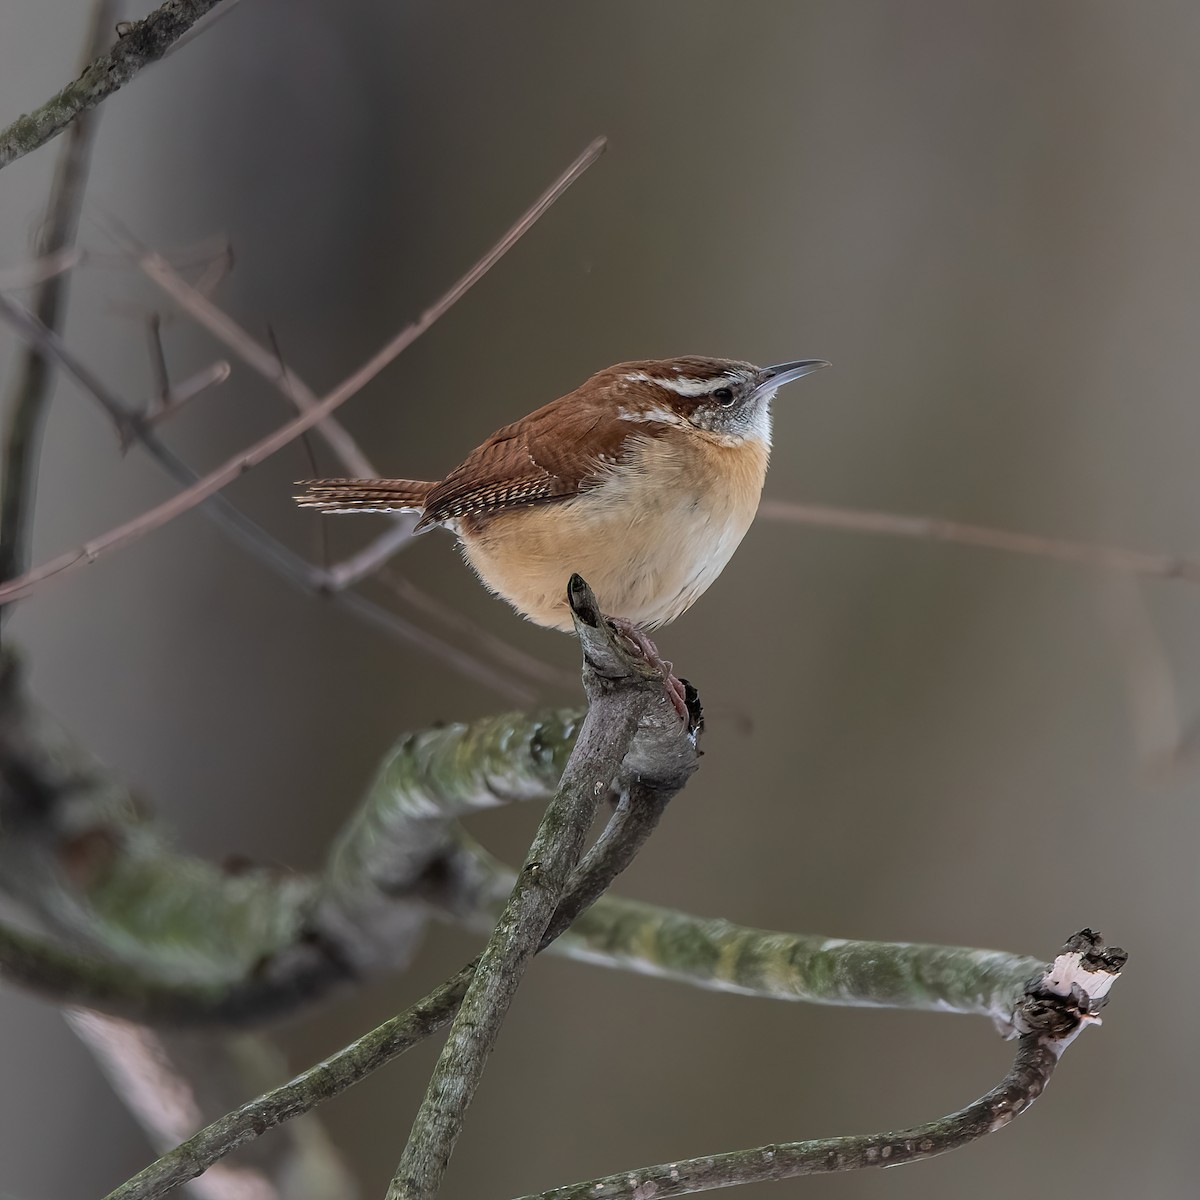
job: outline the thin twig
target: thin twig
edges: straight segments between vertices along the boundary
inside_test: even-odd
[[[16,374],[5,404],[6,419],[3,440],[3,478],[0,482],[0,584],[26,570],[42,427],[55,376],[50,362],[36,346],[27,344],[19,354]],[[57,161],[44,221],[38,236],[37,254],[44,263],[72,255],[98,118],[88,116],[74,127]],[[68,276],[56,270],[43,277],[31,304],[39,319],[48,328],[57,329],[67,300]],[[94,58],[107,39],[118,8],[117,0],[98,0],[93,6],[82,57],[84,64]]]
[[[160,255],[139,244],[124,231],[114,231],[113,235],[135,259],[137,265],[147,278],[175,301],[181,309],[252,369],[281,391],[300,412],[307,412],[319,403],[319,398],[293,370],[286,366],[274,350],[258,342],[201,292],[190,284]],[[316,424],[316,431],[326,442],[348,472],[361,477],[375,478],[379,473],[348,432],[332,416]]]
[[[105,52],[96,50],[78,76],[44,104],[0,131],[0,169],[50,140],[129,81],[144,67],[157,60],[207,12],[221,0],[168,0],[145,19],[125,25],[115,44]],[[104,47],[113,24],[110,16],[102,28],[104,36],[97,45]]]
[[[893,1166],[930,1158],[966,1145],[1004,1127],[1024,1112],[1042,1093],[1064,1050],[1085,1026],[1093,1023],[1127,957],[1121,949],[1105,949],[1097,935],[1085,931],[1071,939],[1054,963],[1030,983],[1013,1016],[1020,1035],[1014,1064],[1002,1081],[968,1107],[937,1120],[896,1132],[838,1137],[762,1146],[752,1149],[676,1161],[584,1181],[521,1198],[525,1200],[658,1200],[724,1187],[828,1173]]]
[[[231,373],[230,364],[224,360],[217,360],[188,377],[178,384],[169,386],[161,402],[145,419],[148,425],[155,426],[178,413],[181,408],[206,391],[227,381]]]
[[[0,291],[20,291],[37,286],[45,281],[75,268],[83,259],[83,252],[77,248],[73,247],[45,255],[20,266],[0,271]]]
[[[332,604],[365,620],[391,637],[430,653],[465,676],[518,703],[526,704],[535,698],[533,691],[512,679],[509,673],[498,670],[364,596],[348,592],[332,592],[326,586],[324,574],[261,528],[219,492],[205,498],[199,509],[232,539],[268,567],[310,595],[328,596]],[[123,447],[136,439],[179,484],[189,486],[200,477],[153,432],[153,422],[142,417],[115,394],[67,348],[62,339],[8,297],[0,293],[0,318],[49,358],[53,358],[74,381],[100,404],[113,422]]]
[[[510,229],[495,246],[414,322],[407,326],[315,406],[243,451],[191,486],[148,511],[73,550],[56,557],[0,587],[0,604],[22,598],[48,579],[62,577],[108,553],[126,546],[183,514],[291,442],[303,432],[316,425],[354,395],[418,338],[478,282],[604,150],[604,139],[597,139]]]
[[[1140,551],[1114,546],[1014,532],[940,518],[851,509],[828,505],[764,500],[758,514],[765,519],[861,533],[878,534],[987,548],[1100,569],[1200,583],[1200,558]]]
[[[649,715],[652,698],[641,681],[624,669],[623,656],[589,589],[576,574],[567,587],[576,632],[582,644],[589,709],[557,791],[545,813],[509,899],[496,924],[443,1047],[388,1192],[387,1200],[430,1200],[436,1196],[470,1104],[527,965],[538,950],[577,863],[600,799],[609,791],[641,723]]]
[[[326,585],[330,591],[337,592],[353,586],[375,572],[413,538],[413,529],[418,519],[414,514],[399,514],[391,526],[361,550],[330,566],[325,571]]]
[[[176,413],[186,404],[212,387],[226,382],[231,374],[230,364],[224,360],[219,360],[200,370],[177,385],[172,385],[162,338],[162,317],[156,311],[147,319],[147,331],[152,371],[156,386],[154,402],[143,410],[142,419],[147,427],[158,425]],[[127,450],[132,439],[123,432],[121,450]]]
[[[170,389],[170,374],[162,338],[162,318],[160,313],[152,312],[147,319],[147,338],[149,347],[151,369],[155,384],[155,397],[160,407],[165,406]]]

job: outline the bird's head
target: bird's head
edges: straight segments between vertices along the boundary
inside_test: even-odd
[[[590,378],[582,389],[617,409],[622,419],[692,426],[734,443],[754,438],[769,445],[771,432],[770,403],[777,390],[785,384],[829,365],[825,360],[805,359],[762,368],[742,361],[695,356],[629,362],[610,367]]]

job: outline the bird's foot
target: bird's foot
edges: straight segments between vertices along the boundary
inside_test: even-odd
[[[691,721],[686,699],[686,690],[683,682],[674,675],[672,663],[662,658],[656,646],[641,628],[624,618],[609,617],[609,622],[616,632],[625,638],[652,668],[663,673],[665,690],[674,708],[685,724]]]

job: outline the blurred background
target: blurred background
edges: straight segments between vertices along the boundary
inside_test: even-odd
[[[102,226],[113,218],[164,252],[224,234],[238,262],[216,299],[260,338],[270,325],[288,362],[319,392],[335,383],[455,279],[592,137],[608,134],[609,152],[518,248],[442,322],[341,411],[345,423],[385,471],[436,477],[489,432],[620,359],[700,353],[768,361],[819,355],[836,367],[780,394],[768,498],[829,502],[1184,553],[1199,551],[1200,9],[1185,3],[1005,2],[611,3],[245,0],[222,21],[105,104],[80,241],[98,256],[75,279],[66,337],[79,354],[131,401],[153,392],[143,317],[162,301],[116,262]],[[1178,753],[1169,705],[1142,684],[1161,657],[1182,729],[1200,715],[1200,591],[1186,582],[1141,582],[995,552],[758,522],[719,582],[659,643],[707,701],[704,767],[617,890],[625,894],[765,928],[988,946],[1045,956],[1086,923],[1133,952],[1103,1031],[1086,1035],[1032,1115],[966,1151],[900,1171],[791,1181],[761,1194],[814,1198],[1195,1195],[1196,954],[1200,762]],[[282,583],[194,513],[23,603],[12,625],[45,706],[141,790],[190,851],[314,867],[398,732],[510,708],[509,701]],[[470,1117],[443,1195],[502,1198],[629,1166],[771,1141],[902,1126],[956,1108],[992,1086],[1011,1053],[983,1021],[935,1015],[824,1009],[717,994],[548,959],[528,975]],[[0,1186],[32,1200],[99,1194],[148,1160],[143,1138],[52,1007],[9,989],[0,994]],[[142,453],[120,457],[94,404],[63,383],[47,430],[35,535],[38,562],[134,514],[173,490]],[[426,1045],[321,1111],[367,1196],[383,1194],[436,1051]],[[38,104],[72,75],[89,7],[74,0],[6,4],[0,18],[0,121]],[[413,969],[280,1031],[293,1066],[308,1065],[407,1003],[476,950],[477,937],[436,927]],[[574,672],[570,639],[526,625],[477,585],[441,534],[406,549],[397,571],[516,647]],[[203,470],[282,422],[284,400],[241,368],[167,428],[170,442]],[[293,510],[291,482],[312,470],[298,444],[237,482],[228,495],[299,550],[319,555],[316,518]],[[12,165],[0,179],[0,267],[28,261],[57,146]],[[177,378],[225,353],[177,314],[163,332]],[[519,858],[537,813],[500,810],[471,827],[509,861]],[[365,543],[381,526],[369,519],[328,525],[335,554]]]

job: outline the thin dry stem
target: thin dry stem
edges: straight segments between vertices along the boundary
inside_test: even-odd
[[[332,592],[338,592],[346,589],[375,573],[412,539],[414,527],[418,518],[412,514],[400,514],[386,530],[361,550],[330,566],[324,572],[326,587]]]
[[[188,283],[164,257],[139,245],[122,232],[115,235],[134,257],[139,269],[186,313],[254,371],[280,390],[301,413],[309,412],[320,402],[315,392],[268,347],[257,341],[211,301],[202,291]],[[316,424],[316,431],[325,441],[347,471],[362,477],[375,477],[379,472],[336,418],[329,417]]]
[[[1148,552],[1107,545],[1015,532],[940,518],[844,508],[836,506],[765,499],[758,512],[765,519],[829,529],[951,543],[1003,551],[1100,569],[1161,578],[1200,582],[1200,558]]]
[[[39,257],[28,263],[2,271],[0,271],[0,291],[19,291],[37,286],[46,281],[73,269],[83,260],[83,253],[78,248],[72,247]]]

